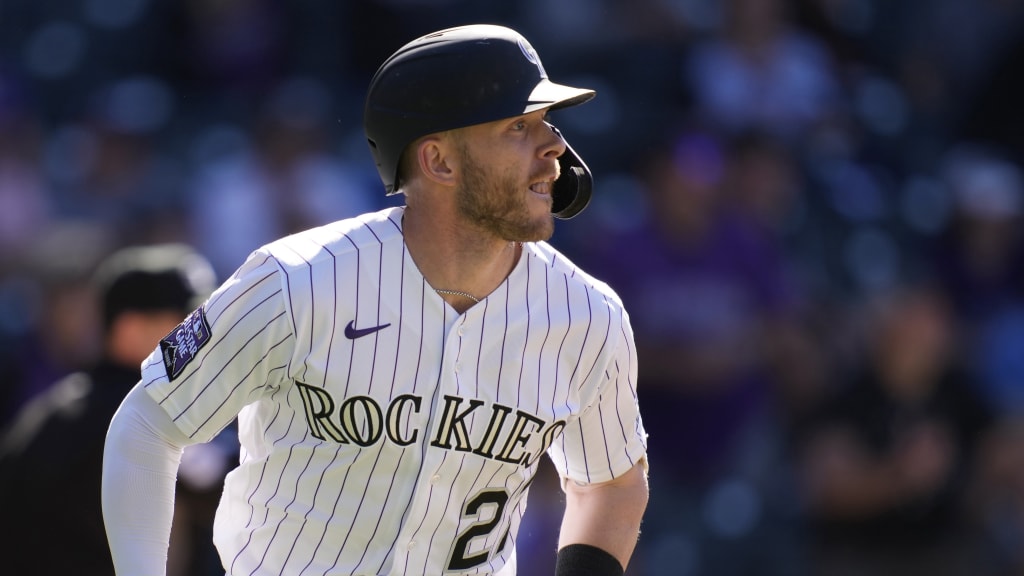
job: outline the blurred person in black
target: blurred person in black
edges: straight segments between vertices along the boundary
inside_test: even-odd
[[[870,301],[861,351],[851,362],[850,379],[839,385],[803,434],[803,478],[812,530],[813,575],[948,576],[990,574],[978,555],[981,534],[970,510],[970,496],[977,481],[978,459],[994,420],[958,357],[957,325],[944,292],[923,285],[894,288],[894,294],[880,294]]]
[[[23,407],[0,439],[0,501],[5,527],[0,549],[4,573],[47,575],[52,574],[105,575],[114,574],[100,508],[100,490],[103,444],[107,427],[121,400],[140,377],[140,365],[161,337],[170,332],[215,286],[215,275],[208,261],[192,249],[179,243],[123,248],[108,256],[98,267],[92,279],[102,324],[102,354],[91,368],[68,375]]]

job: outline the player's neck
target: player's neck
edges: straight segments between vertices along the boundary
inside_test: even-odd
[[[500,285],[511,272],[518,261],[521,249],[519,244],[481,235],[455,223],[415,209],[406,208],[403,220],[403,231],[407,248],[411,257],[431,288],[464,292],[481,300]],[[465,309],[473,304],[472,300],[456,296],[442,294],[443,298],[458,309]]]

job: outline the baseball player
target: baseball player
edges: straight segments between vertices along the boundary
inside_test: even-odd
[[[405,194],[405,204],[292,235],[256,250],[214,294],[163,340],[143,365],[143,376],[110,423],[104,463],[103,506],[109,541],[118,575],[162,574],[171,517],[174,475],[183,446],[209,440],[237,417],[241,454],[239,465],[226,478],[213,536],[228,575],[514,575],[517,532],[540,457],[547,453],[561,477],[567,503],[558,543],[557,576],[621,576],[631,556],[647,500],[646,441],[636,396],[637,363],[629,319],[617,295],[548,245],[555,217],[571,218],[586,206],[591,192],[591,172],[548,121],[547,111],[586,102],[595,92],[552,83],[528,40],[509,28],[475,24],[433,33],[410,42],[385,61],[371,81],[365,107],[365,133],[387,192]]]

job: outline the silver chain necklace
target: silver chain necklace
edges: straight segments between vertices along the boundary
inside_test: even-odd
[[[456,290],[436,289],[434,290],[439,294],[444,294],[457,296],[461,296],[469,299],[476,303],[480,303],[480,299],[466,292]]]

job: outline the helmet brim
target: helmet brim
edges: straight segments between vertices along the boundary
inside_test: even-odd
[[[544,77],[534,88],[529,96],[523,113],[529,113],[546,108],[559,109],[574,106],[589,101],[597,94],[594,90],[573,87],[552,82]]]

